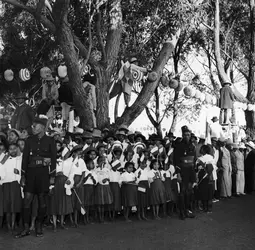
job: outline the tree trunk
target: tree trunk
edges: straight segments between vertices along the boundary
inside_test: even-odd
[[[224,64],[223,66],[220,50],[220,16],[219,1],[221,0],[216,0],[215,3],[215,20],[214,35],[215,51],[215,55],[216,65],[219,77],[221,83],[227,82],[231,82],[230,81],[224,69]]]
[[[68,71],[69,81],[70,86],[73,96],[74,101],[74,105],[81,120],[82,127],[86,129],[93,128],[93,112],[90,108],[89,95],[88,87],[84,89],[82,85],[79,67],[78,60],[78,56],[75,49],[74,44],[73,36],[69,25],[67,19],[68,12],[69,6],[69,0],[63,1],[56,1],[54,5],[54,19],[57,27],[56,31],[55,36],[61,48],[62,52],[64,56]]]
[[[131,107],[126,107],[121,117],[117,122],[118,125],[123,124],[124,124],[128,126],[140,115],[150,100],[154,93],[165,66],[171,56],[176,44],[177,37],[179,36],[179,32],[177,32],[176,37],[175,35],[173,39],[174,40],[165,42],[160,53],[158,58],[155,62],[153,67],[153,71],[156,72],[158,76],[156,81],[152,82],[147,81],[145,85],[142,89],[141,92]]]
[[[255,101],[255,73],[255,34],[254,29],[255,25],[255,0],[250,0],[250,35],[251,33],[250,42],[250,51],[249,66],[249,70],[248,85],[247,98],[249,102],[254,103]],[[248,111],[248,109],[245,113],[246,122],[247,132],[250,136],[255,133],[255,116],[254,111]]]
[[[106,70],[102,66],[100,67],[96,67],[96,73],[97,81],[96,85],[97,105],[97,110],[96,114],[97,120],[97,126],[99,129],[103,129],[105,127],[109,127],[110,123],[109,114],[109,95],[107,83],[108,83],[108,79]]]

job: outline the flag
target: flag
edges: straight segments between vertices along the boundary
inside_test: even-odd
[[[158,147],[156,145],[155,147],[151,149],[151,154],[155,157],[158,155],[159,151]]]
[[[74,192],[77,198],[79,203],[80,203],[81,209],[81,214],[84,215],[86,214],[86,212],[80,198],[77,193],[75,189],[73,189]]]
[[[90,146],[87,144],[85,144],[83,148],[83,152],[84,151]]]
[[[142,154],[142,156],[140,158],[140,162],[143,162],[144,160],[144,154]]]
[[[164,151],[164,147],[161,147],[159,150],[159,154],[162,154]]]
[[[117,170],[121,167],[121,162],[118,160],[114,160],[111,165],[113,166],[111,167]]]

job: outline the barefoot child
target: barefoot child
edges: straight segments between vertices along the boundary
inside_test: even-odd
[[[90,217],[92,209],[93,208],[95,204],[94,200],[95,196],[95,187],[97,183],[97,176],[95,172],[95,167],[94,162],[92,159],[88,159],[86,162],[87,170],[89,170],[85,172],[84,183],[84,187],[83,185],[84,191],[84,204],[86,211],[86,215],[85,213],[84,220],[85,224],[89,224],[90,222]]]
[[[125,167],[125,171],[121,176],[121,180],[122,188],[121,186],[122,196],[122,204],[124,208],[124,216],[126,221],[128,222],[132,221],[129,219],[129,215],[132,207],[138,205],[137,192],[137,179],[134,172],[134,163],[132,162],[126,162]]]
[[[3,200],[4,198],[3,207],[3,212],[6,213],[7,225],[9,231],[14,231],[15,227],[16,214],[21,212],[22,204],[21,189],[20,185],[21,173],[21,158],[17,157],[18,151],[18,145],[14,143],[9,145],[9,156],[4,163],[3,162],[1,168],[4,168],[5,173],[5,177],[3,180]]]
[[[138,161],[139,166],[135,173],[136,179],[137,177],[138,187],[138,218],[139,220],[143,219],[144,220],[148,220],[146,217],[146,211],[149,205],[149,189],[148,174],[149,172],[147,168],[147,160],[140,161],[140,158]]]
[[[149,177],[148,175],[150,186],[150,203],[152,206],[153,211],[153,215],[154,219],[158,220],[160,219],[159,214],[159,207],[160,205],[164,205],[166,202],[166,195],[165,188],[163,182],[165,180],[160,171],[159,170],[159,162],[156,160],[152,160],[151,163],[150,167],[151,169],[149,172]]]
[[[96,174],[98,179],[98,183],[95,189],[95,205],[97,206],[99,217],[99,221],[100,223],[104,223],[104,216],[105,206],[108,206],[112,204],[113,200],[113,196],[110,187],[109,182],[110,184],[110,170],[107,166],[106,162],[106,158],[103,156],[98,158],[98,165],[96,170]]]

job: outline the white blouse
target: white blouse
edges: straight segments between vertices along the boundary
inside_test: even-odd
[[[3,167],[5,172],[5,176],[3,180],[2,179],[2,183],[8,183],[12,182],[17,181],[20,183],[21,175],[21,164],[22,160],[21,157],[9,157],[4,164],[0,164],[1,165],[3,165],[0,167]],[[14,169],[17,169],[19,172],[19,174],[15,174],[14,171]]]
[[[137,177],[138,182],[143,181],[148,181],[149,176],[149,172],[146,167],[145,169],[138,168],[135,172],[135,176]],[[140,172],[140,177],[138,177],[139,175]]]
[[[131,172],[132,173],[125,172],[121,174],[121,183],[126,182],[131,182],[136,180],[136,176],[135,173]]]
[[[159,170],[157,170],[151,169],[148,174],[149,181],[150,183],[154,182],[154,179],[152,178],[156,177],[156,179],[162,179],[160,180],[165,181],[165,179]]]
[[[98,179],[98,183],[102,185],[109,185],[109,181],[105,181],[107,182],[103,183],[104,178],[105,179],[110,179],[110,171],[107,167],[103,167],[101,170],[101,168],[97,168],[95,171],[96,174]]]
[[[72,163],[72,174],[75,175],[82,175],[83,172],[87,171],[87,168],[85,163],[83,159],[79,158],[75,158]],[[72,157],[71,159],[73,159]]]
[[[84,186],[86,184],[88,185],[96,185],[98,181],[97,175],[95,170],[89,171],[88,169],[85,173],[85,178],[90,174],[92,175],[96,182],[95,184],[94,183],[91,177],[90,177],[84,182]]]
[[[5,177],[5,170],[2,164],[0,164],[0,184],[1,186]]]
[[[110,182],[115,182],[120,183],[121,175],[119,171],[116,171],[110,170]]]

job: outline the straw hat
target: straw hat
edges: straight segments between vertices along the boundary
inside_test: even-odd
[[[251,147],[249,148],[255,149],[255,144],[251,141],[250,141],[246,143],[246,146]]]

